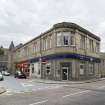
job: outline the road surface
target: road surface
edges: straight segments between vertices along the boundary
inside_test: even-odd
[[[60,86],[58,85],[60,84],[56,85],[60,87],[54,88],[55,87],[51,88],[43,89],[35,91],[25,92],[21,93],[5,94],[0,95],[0,105],[105,105],[105,80],[102,81],[101,81],[90,83],[81,84],[65,85]],[[39,84],[42,85],[46,85],[44,84]],[[38,86],[38,83],[37,84]]]

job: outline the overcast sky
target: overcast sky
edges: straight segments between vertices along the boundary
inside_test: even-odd
[[[53,24],[60,22],[66,21],[67,22],[74,22],[89,30],[90,31],[99,36],[102,38],[101,47],[101,51],[105,51],[105,7],[105,0],[0,0],[0,45],[3,45],[4,47],[8,47],[12,39],[14,41],[15,45],[20,43],[24,43],[28,41],[53,26]]]

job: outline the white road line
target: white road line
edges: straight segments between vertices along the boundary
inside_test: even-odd
[[[35,86],[33,84],[27,83],[22,83],[20,84],[24,87],[30,87]]]
[[[67,95],[61,97],[64,98],[76,95],[80,94],[81,96],[81,94],[90,92],[90,90],[86,90],[86,91],[77,92],[72,94],[69,94]]]
[[[28,105],[35,105],[47,102],[49,100],[44,100],[42,101],[30,104]]]
[[[105,86],[101,86],[101,87],[98,88],[101,89],[105,88]]]

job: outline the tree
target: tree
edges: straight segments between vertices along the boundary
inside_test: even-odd
[[[4,51],[1,47],[0,50],[0,55],[4,55]]]

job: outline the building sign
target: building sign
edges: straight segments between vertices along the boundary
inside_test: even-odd
[[[59,59],[77,59],[81,60],[94,62],[99,63],[100,63],[101,60],[98,58],[93,57],[85,55],[78,54],[72,53],[70,54],[66,53],[68,54],[64,53],[66,54],[55,54],[49,55],[42,57],[41,58],[42,63],[46,63],[48,60]],[[36,62],[38,62],[40,58],[39,56],[39,58],[35,58],[30,60],[31,63]]]

